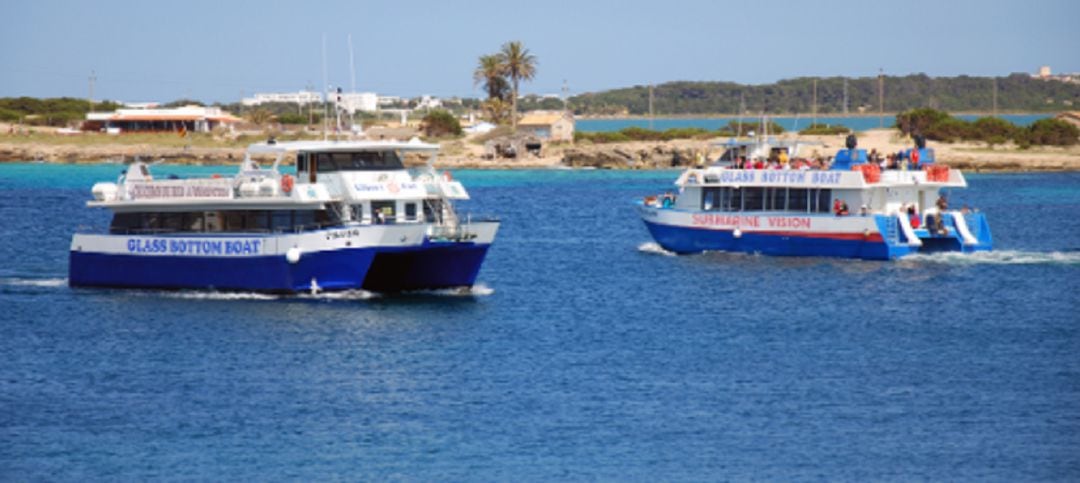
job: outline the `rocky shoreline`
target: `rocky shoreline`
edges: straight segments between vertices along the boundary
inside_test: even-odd
[[[723,150],[711,145],[711,140],[677,140],[662,142],[634,142],[603,144],[558,145],[547,148],[541,156],[530,155],[514,159],[486,159],[476,147],[458,141],[446,142],[436,165],[444,169],[516,169],[549,168],[642,169],[668,169],[695,165],[703,159],[715,159]],[[179,164],[237,164],[244,157],[245,147],[167,146],[148,144],[99,143],[95,144],[9,140],[0,136],[0,162],[42,161],[52,163],[88,163],[119,162],[137,157]],[[975,171],[1023,172],[1036,171],[1080,171],[1080,145],[1067,148],[1043,147],[1023,150],[1013,146],[990,147],[976,144],[937,144],[930,146],[936,149],[938,161],[960,169]],[[910,141],[902,137],[894,130],[874,130],[860,133],[860,147],[877,148],[880,152],[894,152],[907,147]],[[819,154],[829,156],[843,145],[843,136],[805,136],[801,139],[820,143]]]

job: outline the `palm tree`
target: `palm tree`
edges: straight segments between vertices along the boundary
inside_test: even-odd
[[[503,75],[508,76],[512,83],[512,108],[511,112],[512,130],[516,133],[517,119],[517,104],[519,80],[530,80],[536,75],[536,67],[538,63],[535,56],[531,55],[528,49],[524,48],[520,41],[512,41],[504,44],[498,56],[503,69]]]
[[[503,67],[500,58],[496,53],[492,55],[484,55],[480,57],[477,67],[473,74],[474,81],[474,85],[478,85],[483,84],[489,99],[504,99],[509,86],[503,75]]]

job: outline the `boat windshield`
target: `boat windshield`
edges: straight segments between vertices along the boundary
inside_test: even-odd
[[[316,171],[324,173],[338,171],[383,171],[404,169],[400,154],[396,151],[390,150],[383,150],[379,151],[341,152],[301,153],[298,157],[298,170],[307,171],[309,163],[315,163]]]

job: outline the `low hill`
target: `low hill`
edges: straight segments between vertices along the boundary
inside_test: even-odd
[[[997,84],[997,109],[1003,112],[1052,112],[1074,109],[1080,105],[1080,84],[1033,78],[1026,74],[1014,74],[1004,77],[930,77],[923,74],[904,76],[885,76],[883,80],[885,112],[896,112],[925,107],[954,112],[990,112],[993,108],[994,84]],[[814,78],[805,77],[783,80],[772,84],[748,85],[726,82],[670,82],[654,86],[654,113],[658,115],[736,114],[742,104],[745,113],[754,114],[764,111],[771,114],[808,113],[813,109]],[[648,86],[635,86],[575,96],[569,100],[573,110],[580,115],[648,115]],[[849,113],[856,114],[862,110],[870,114],[878,111],[878,77],[873,77],[847,78],[847,104]],[[844,77],[817,78],[817,112],[821,115],[844,114]]]

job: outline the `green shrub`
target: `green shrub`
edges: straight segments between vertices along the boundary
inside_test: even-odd
[[[816,124],[812,124],[798,133],[808,135],[826,135],[847,134],[851,132],[851,129],[845,126],[840,125]]]
[[[1042,119],[1035,122],[1027,128],[1025,136],[1029,144],[1045,145],[1068,146],[1077,144],[1080,136],[1080,129],[1073,125],[1065,121],[1057,119]]]
[[[426,136],[431,137],[439,137],[448,135],[459,136],[463,132],[459,122],[455,116],[446,110],[434,110],[427,114],[423,119],[421,125],[422,129]]]
[[[973,131],[972,133],[975,139],[986,141],[992,144],[1001,144],[1006,140],[1015,138],[1018,128],[1013,124],[1000,118],[988,117],[982,117],[973,122],[971,126]]]
[[[952,142],[967,139],[975,139],[974,132],[971,124],[958,118],[947,117],[933,123],[927,128],[914,132],[914,134],[921,134],[925,135],[927,139],[946,142]]]
[[[946,112],[928,108],[921,108],[896,114],[896,125],[905,135],[920,134],[925,134],[929,138],[928,131],[933,125],[947,121],[952,117]]]

